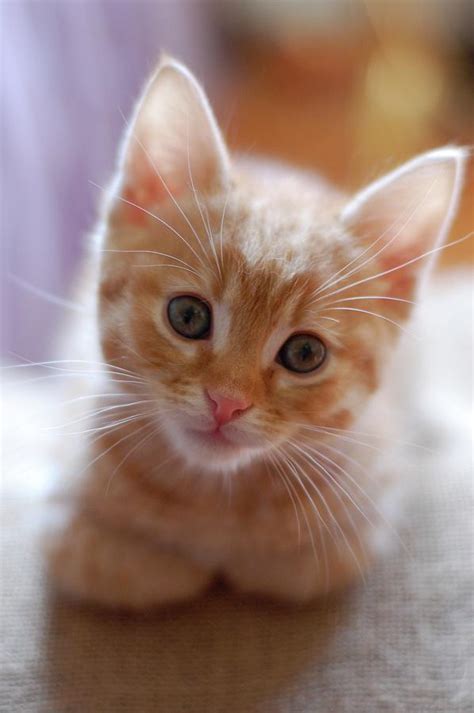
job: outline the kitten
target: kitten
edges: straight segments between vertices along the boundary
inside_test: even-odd
[[[186,68],[166,57],[147,86],[126,131],[117,172],[104,204],[95,259],[83,281],[84,296],[97,301],[97,315],[75,326],[78,350],[92,364],[78,401],[89,404],[87,416],[74,419],[81,434],[78,448],[68,453],[66,480],[77,477],[69,520],[49,543],[49,566],[60,588],[75,597],[108,606],[140,609],[192,598],[220,578],[241,592],[301,603],[342,587],[361,576],[373,560],[388,532],[387,513],[393,508],[404,467],[393,445],[400,441],[392,398],[395,391],[393,359],[428,262],[419,257],[436,251],[449,233],[461,189],[465,151],[451,147],[423,154],[349,198],[313,175],[266,163],[230,157],[202,88]]]

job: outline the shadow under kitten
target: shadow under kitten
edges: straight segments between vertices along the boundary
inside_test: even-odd
[[[347,614],[346,597],[298,609],[241,599],[221,589],[217,589],[194,603],[139,617],[106,613],[77,606],[52,598],[49,603],[45,633],[45,664],[46,702],[41,713],[116,713],[123,710],[132,713],[199,711],[235,713],[266,710],[265,700],[290,688],[301,672],[325,653],[333,634]]]

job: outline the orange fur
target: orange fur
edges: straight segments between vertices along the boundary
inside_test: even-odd
[[[430,249],[456,198],[458,153],[428,159],[421,167],[442,186],[417,214],[416,231],[408,219],[413,198],[413,179],[395,176],[394,199],[391,183],[352,201],[313,176],[261,163],[230,161],[202,91],[187,70],[167,59],[144,93],[123,148],[120,168],[105,205],[98,296],[98,328],[102,358],[122,377],[120,386],[104,372],[97,407],[108,408],[107,391],[123,391],[122,412],[115,407],[91,417],[81,460],[74,465],[81,475],[79,490],[74,493],[74,517],[50,546],[50,566],[64,589],[80,597],[108,605],[143,608],[193,596],[219,577],[241,590],[300,602],[345,585],[365,570],[374,556],[376,533],[383,528],[382,515],[366,503],[384,497],[397,475],[345,428],[383,434],[391,407],[382,400],[391,354],[411,309],[420,263],[373,278]],[[165,315],[168,300],[179,294],[200,296],[213,308],[213,327],[209,339],[187,340],[174,332]],[[327,358],[321,369],[306,375],[289,373],[275,357],[291,333],[316,333],[326,344]],[[252,408],[224,427],[226,442],[215,442],[204,436],[213,426],[206,390],[250,403]],[[389,209],[396,197],[399,213],[393,220]],[[152,400],[135,411],[127,402]],[[120,423],[120,417],[136,414],[137,419]]]

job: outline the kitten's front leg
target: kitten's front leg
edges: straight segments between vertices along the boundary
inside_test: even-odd
[[[320,552],[314,552],[312,548],[295,552],[291,555],[260,557],[249,553],[247,557],[235,560],[226,567],[226,575],[229,583],[238,590],[250,594],[293,603],[305,603],[330,593],[343,589],[359,578],[369,565],[369,557],[366,550],[353,541],[350,551],[344,552],[329,548],[325,556]]]
[[[212,579],[212,573],[200,568],[189,560],[176,553],[167,551],[133,534],[113,530],[94,520],[86,514],[78,514],[69,523],[66,528],[49,538],[47,545],[49,569],[60,590],[74,598],[114,608],[140,610],[190,599],[208,587]]]

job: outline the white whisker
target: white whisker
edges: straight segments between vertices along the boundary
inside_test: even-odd
[[[196,276],[200,279],[202,279],[202,277],[196,270],[188,268],[183,266],[175,265],[168,263],[153,263],[145,265],[136,265],[133,267],[138,268],[153,268],[166,267],[172,269],[178,270],[185,271]]]
[[[154,213],[116,193],[110,193],[113,197],[133,207],[147,215],[166,227],[168,229],[183,242],[199,261],[206,270],[206,265],[201,257],[187,240],[172,226]],[[89,182],[93,185],[106,193],[108,192],[106,188],[90,180]]]
[[[422,444],[416,443],[415,442],[389,438],[385,434],[379,433],[354,430],[343,428],[339,428],[328,426],[315,426],[314,429],[322,429],[329,435],[335,435],[339,434],[346,435],[346,434],[355,435],[383,440],[396,445],[406,446],[420,449],[429,453],[435,453],[436,451]],[[366,446],[370,445],[357,441],[353,441],[361,445]],[[301,427],[308,427],[308,424],[295,424]]]
[[[294,424],[303,429],[340,439],[347,442],[362,446],[380,453],[384,452],[380,448],[356,439],[350,437],[345,435],[346,434],[330,431],[323,427],[314,426],[307,424]]]
[[[196,270],[188,263],[184,260],[176,256],[165,253],[159,251],[151,250],[133,250],[105,249],[101,249],[102,252],[119,253],[143,254],[150,255],[155,255],[161,257],[168,258],[177,262],[182,265],[195,274],[199,277],[201,277],[200,273]],[[156,265],[146,265],[137,265],[134,267],[152,267]]]
[[[410,305],[417,306],[416,302],[412,300],[401,298],[389,296],[379,295],[366,295],[362,296],[357,296],[338,299],[331,302],[326,306],[331,306],[335,304],[348,302],[351,301],[379,300],[383,300],[397,302],[405,303]]]
[[[94,459],[87,463],[84,467],[80,472],[78,477],[82,476],[84,472],[85,472],[106,455],[112,450],[126,440],[136,435],[143,430],[150,424],[146,424],[133,431],[127,434],[114,443],[104,451],[101,451]]]
[[[60,372],[62,373],[49,374],[27,379],[18,379],[13,383],[19,383],[23,385],[37,383],[53,379],[57,379],[61,380],[65,379],[76,378],[82,379],[88,375],[102,375],[104,372]],[[131,379],[123,379],[111,378],[110,375],[107,379],[108,383],[143,386],[144,382]]]
[[[105,495],[107,496],[112,482],[114,477],[117,472],[125,463],[128,459],[138,448],[142,446],[152,437],[160,433],[161,429],[157,430],[155,424],[145,424],[142,430],[145,430],[146,427],[151,425],[152,429],[150,433],[145,434],[144,438],[140,439],[137,444],[131,448],[119,463],[114,469],[109,478],[106,486]]]
[[[145,399],[143,400],[135,401],[123,404],[116,404],[99,408],[78,418],[61,425],[47,427],[43,430],[58,430],[84,421],[93,419],[95,417],[111,412],[117,411],[125,408],[129,408],[147,403],[151,403],[155,401],[154,399]]]
[[[305,474],[299,463],[286,452],[285,457],[286,462],[295,479],[308,499],[310,505],[315,517],[319,533],[320,543],[322,547],[323,561],[325,576],[326,588],[328,583],[329,571],[329,565],[327,555],[327,550],[323,533],[323,527],[334,540],[334,536],[323,517],[300,476]],[[312,527],[310,531],[312,532]]]
[[[319,319],[322,319],[335,322],[339,324],[340,322],[340,320],[336,319],[336,318],[319,315],[318,314]]]
[[[81,313],[87,313],[86,308],[71,301],[53,294],[50,292],[31,284],[22,278],[10,272],[7,275],[8,279],[14,284],[35,296],[40,298],[53,305]]]
[[[139,375],[134,372],[106,362],[70,359],[54,360],[38,362],[34,362],[12,351],[8,353],[17,358],[22,360],[27,363],[6,366],[1,369],[12,369],[42,367],[59,371],[69,371],[56,365],[61,364],[81,364],[107,367],[107,370],[103,371],[94,372],[84,369],[83,373],[111,373],[120,372],[119,375],[125,377],[129,375],[135,378],[139,378]]]
[[[348,285],[342,287],[328,294],[326,294],[314,301],[315,302],[332,296],[365,283],[385,276],[410,265],[429,256],[437,253],[443,250],[448,249],[466,241],[474,236],[474,230],[460,238],[443,245],[436,247],[401,264],[378,273],[356,281]]]
[[[346,311],[359,313],[366,314],[370,316],[377,317],[397,327],[404,333],[416,340],[419,341],[419,337],[408,330],[402,325],[396,321],[384,315],[367,310],[351,307],[323,307],[324,311]]]
[[[189,115],[187,118],[187,164],[189,177],[191,184],[192,191],[195,202],[198,209],[205,232],[208,238],[218,271],[220,280],[222,284],[222,273],[213,239],[210,225],[206,224],[194,182],[191,169],[189,138]]]
[[[272,464],[275,468],[288,494],[293,506],[295,514],[295,518],[297,523],[298,537],[298,547],[301,548],[301,525],[298,511],[296,503],[295,497],[289,486],[284,473],[279,467],[279,465],[274,454],[270,452],[267,456]]]
[[[136,134],[132,130],[131,134],[134,139],[142,149],[149,162],[163,186],[170,199],[173,203],[181,215],[192,232],[200,247],[207,259],[207,254],[196,230],[190,221],[188,217],[172,193],[164,179],[150,154]],[[130,129],[130,126],[124,114],[120,112],[127,127]]]
[[[423,197],[423,199],[416,204],[413,210],[392,238],[383,244],[381,248],[359,265],[337,279],[332,281],[327,287],[328,290],[333,286],[346,279],[353,274],[359,272],[365,266],[371,262],[389,247],[401,234],[418,211],[424,204],[436,183],[436,179],[434,179]],[[396,219],[372,244],[370,247],[374,247],[393,227],[397,223]],[[321,291],[321,288],[314,293],[318,295]],[[362,255],[366,252],[365,250]]]
[[[317,494],[336,529],[339,533],[344,543],[354,560],[362,579],[365,582],[364,570],[361,566],[360,562],[354,551],[352,546],[349,541],[346,534],[328,504],[322,492],[313,479],[310,478],[304,469],[300,466],[300,472],[316,491]],[[290,446],[305,456],[304,451],[292,444]],[[328,533],[332,536],[335,545],[336,541],[334,535],[327,526]]]
[[[330,471],[318,461],[304,451],[309,450],[321,456],[316,449],[309,448],[305,445],[305,449],[301,449],[295,441],[290,442],[297,448],[307,460],[309,464],[315,466],[319,475],[322,477],[344,509],[347,519],[356,537],[361,550],[367,559],[367,555],[365,545],[361,535],[360,529],[355,522],[349,507],[342,497],[341,492],[365,519],[368,522],[368,518],[362,510],[349,492],[341,485]],[[370,521],[369,523],[373,528],[374,526]]]
[[[354,485],[364,498],[371,506],[375,513],[395,536],[402,546],[405,551],[408,552],[406,546],[393,524],[389,522],[380,510],[374,501],[354,478],[341,465],[324,454],[312,446],[306,446],[307,448],[332,465]],[[365,513],[344,488],[337,478],[331,475],[331,479],[343,490],[366,521],[370,526],[375,528],[375,526]],[[367,476],[367,474],[364,469],[362,472]]]
[[[227,206],[230,195],[230,185],[229,185],[221,217],[219,234],[220,238],[220,249],[221,261],[222,267],[224,262],[223,247],[223,230]]]

